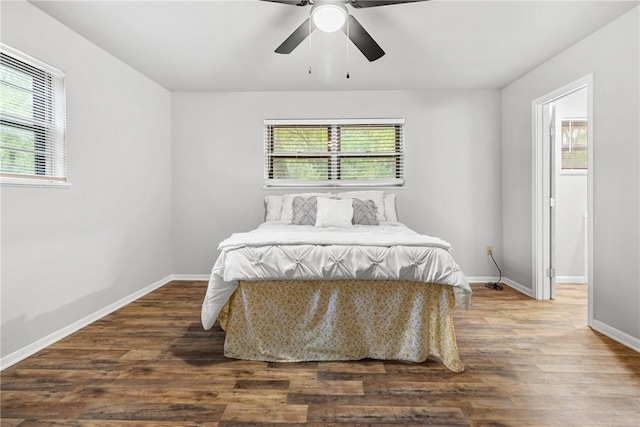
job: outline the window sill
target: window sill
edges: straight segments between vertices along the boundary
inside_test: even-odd
[[[279,191],[289,191],[294,190],[298,191],[303,190],[313,190],[330,192],[353,191],[357,190],[360,191],[384,191],[391,192],[407,190],[407,186],[334,186],[300,186],[292,185],[268,186],[264,185],[261,190],[276,192]]]
[[[71,187],[71,183],[67,182],[53,180],[41,179],[24,178],[6,177],[0,177],[0,185],[3,187],[22,187],[45,188],[50,188],[67,189]]]
[[[560,175],[563,176],[587,176],[588,173],[587,170],[574,170],[564,169],[560,171]]]
[[[405,179],[397,178],[388,178],[390,179],[370,180],[307,180],[284,179],[270,179],[264,181],[264,188],[274,189],[279,188],[324,188],[329,189],[370,188],[401,188],[405,186]]]

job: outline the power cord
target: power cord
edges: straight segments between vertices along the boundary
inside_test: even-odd
[[[484,286],[491,289],[496,290],[502,291],[503,290],[503,286],[499,284],[501,281],[502,277],[502,273],[500,269],[493,256],[493,251],[489,249],[489,254],[499,273],[499,279],[495,282],[489,282]]]

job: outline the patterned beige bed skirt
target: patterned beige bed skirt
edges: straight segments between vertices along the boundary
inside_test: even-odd
[[[220,324],[226,332],[225,345],[225,356],[238,359],[282,362],[375,359],[421,362],[431,358],[440,361],[453,372],[462,372],[464,368],[458,353],[451,310],[455,304],[452,286],[405,281],[346,280],[332,281],[307,281],[277,280],[278,281],[241,282],[219,317]]]

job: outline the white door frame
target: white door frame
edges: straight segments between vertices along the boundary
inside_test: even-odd
[[[547,132],[544,136],[546,141],[543,145],[543,201],[548,200],[549,202],[548,208],[543,219],[543,232],[545,237],[549,239],[549,246],[546,246],[546,240],[544,248],[549,248],[549,256],[545,258],[548,264],[544,271],[549,271],[553,273],[544,276],[545,283],[544,294],[546,295],[548,289],[548,299],[555,299],[556,281],[556,211],[555,207],[557,198],[556,195],[556,128],[556,109],[554,103],[549,103],[544,105],[549,107],[549,121],[545,127]]]
[[[576,91],[587,88],[588,106],[588,141],[587,198],[587,237],[586,241],[588,254],[588,324],[591,325],[593,320],[594,259],[593,222],[593,172],[594,168],[593,145],[593,73],[581,78],[532,101],[532,122],[533,196],[532,235],[533,249],[533,295],[535,299],[542,300],[551,299],[551,281],[546,273],[550,265],[550,258],[551,238],[549,230],[551,218],[549,211],[548,181],[551,173],[548,151],[544,149],[545,135],[545,130],[543,126],[544,107],[554,101]]]

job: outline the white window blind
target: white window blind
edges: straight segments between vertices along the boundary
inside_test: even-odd
[[[404,184],[404,119],[366,119],[362,120],[264,120],[265,162],[265,186],[400,186]]]
[[[0,172],[3,178],[32,178],[53,181],[66,181],[67,174],[66,165],[66,130],[64,73],[38,60],[2,44],[0,48],[0,149],[1,161]]]
[[[586,170],[588,166],[587,144],[588,140],[587,129],[588,131],[588,123],[586,119],[583,118],[579,119],[571,119],[563,120],[561,124],[561,138],[562,170]]]

